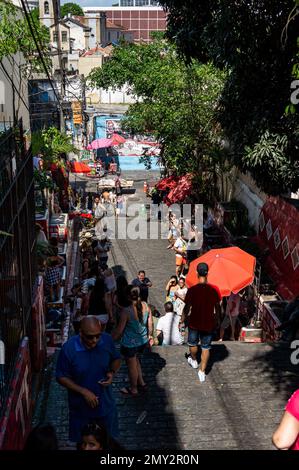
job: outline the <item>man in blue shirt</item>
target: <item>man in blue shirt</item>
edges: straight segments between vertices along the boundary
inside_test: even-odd
[[[121,363],[120,354],[116,351],[114,343],[110,335],[101,332],[101,325],[95,316],[87,316],[80,322],[80,334],[70,338],[64,345],[60,352],[57,363],[56,376],[58,383],[68,389],[69,413],[69,439],[74,442],[79,442],[83,426],[96,419],[102,421],[111,437],[118,439],[118,422],[116,405],[112,395],[112,389],[111,385],[114,375],[120,367]]]

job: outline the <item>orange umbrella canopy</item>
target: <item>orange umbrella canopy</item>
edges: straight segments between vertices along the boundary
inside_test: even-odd
[[[186,278],[186,283],[188,287],[190,287],[198,283],[197,269],[197,265],[203,262],[209,265],[208,282],[218,287],[222,296],[229,296],[231,292],[236,293],[252,283],[254,279],[254,275],[256,258],[237,247],[229,247],[227,248],[213,249],[191,262],[188,274]]]

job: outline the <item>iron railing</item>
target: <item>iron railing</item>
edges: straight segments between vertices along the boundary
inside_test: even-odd
[[[26,151],[24,144],[22,124],[21,122],[0,136],[0,339],[2,348],[5,352],[5,361],[3,365],[3,353],[0,359],[0,417],[3,412],[16,359],[20,341],[25,335],[30,336],[31,311],[33,286],[36,275],[34,266],[35,218],[35,211],[32,154],[31,150]]]

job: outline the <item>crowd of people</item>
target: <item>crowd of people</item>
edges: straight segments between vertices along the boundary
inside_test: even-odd
[[[69,439],[81,450],[108,450],[121,448],[118,443],[119,434],[117,410],[112,391],[112,384],[124,358],[127,367],[128,385],[119,390],[124,397],[135,398],[147,392],[148,386],[143,375],[141,358],[146,349],[154,345],[166,346],[188,344],[187,364],[198,371],[199,382],[204,383],[213,339],[218,328],[218,340],[223,341],[226,330],[230,328],[230,339],[235,340],[236,326],[241,309],[243,293],[233,294],[223,301],[219,289],[208,282],[209,266],[205,263],[197,263],[198,283],[188,289],[185,279],[190,263],[199,256],[198,244],[199,235],[195,226],[188,221],[187,237],[182,235],[182,225],[172,213],[169,217],[168,249],[175,251],[176,274],[169,279],[165,288],[164,314],[160,314],[154,306],[149,303],[149,292],[153,285],[143,269],[130,282],[122,275],[116,277],[109,265],[111,243],[105,233],[107,229],[101,222],[111,197],[108,193],[94,199],[93,212],[96,222],[96,239],[87,244],[81,246],[81,282],[74,285],[69,299],[73,312],[74,335],[63,346],[59,354],[56,371],[57,382],[68,390],[69,408]],[[279,449],[294,445],[293,437],[298,435],[298,395],[294,396],[286,409],[286,414],[273,438],[274,443]],[[292,427],[287,442],[285,435],[287,426]],[[202,349],[200,359],[198,355],[199,343]],[[53,437],[52,446],[58,445]],[[46,435],[52,435],[48,427]]]
[[[135,278],[129,283],[124,275],[115,277],[113,270],[109,267],[109,255],[111,243],[105,233],[105,225],[99,225],[106,207],[105,202],[109,196],[102,193],[102,200],[97,196],[94,201],[93,210],[97,225],[96,238],[88,244],[82,244],[81,283],[74,285],[70,301],[74,310],[73,325],[76,334],[65,343],[58,357],[56,376],[59,383],[67,389],[69,397],[69,437],[72,442],[80,442],[82,429],[96,424],[106,430],[108,436],[117,442],[118,436],[118,425],[116,405],[113,398],[111,385],[123,358],[126,364],[128,373],[128,385],[120,390],[121,395],[129,397],[137,397],[146,392],[148,387],[143,375],[141,358],[146,349],[154,345],[182,345],[185,341],[185,327],[189,326],[187,343],[190,349],[188,364],[197,369],[197,344],[201,340],[202,355],[201,366],[198,375],[201,382],[205,381],[205,368],[208,361],[212,338],[212,333],[215,328],[214,307],[220,304],[221,296],[215,287],[207,283],[207,265],[199,265],[199,284],[187,290],[185,279],[186,270],[191,260],[196,257],[188,247],[197,239],[196,228],[190,224],[189,237],[187,241],[181,236],[179,228],[175,233],[175,217],[170,215],[170,233],[169,240],[177,258],[184,258],[186,262],[176,262],[177,270],[166,285],[165,292],[164,315],[160,314],[155,307],[148,302],[150,290],[153,284],[144,270],[140,270]],[[186,243],[186,251],[181,247]]]

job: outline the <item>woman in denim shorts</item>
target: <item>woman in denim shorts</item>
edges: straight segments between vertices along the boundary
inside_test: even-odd
[[[138,386],[140,390],[146,390],[146,385],[143,378],[141,367],[138,355],[142,354],[148,345],[149,341],[152,341],[152,318],[151,311],[146,302],[142,302],[140,298],[140,291],[138,287],[128,286],[127,291],[127,300],[126,304],[122,309],[120,313],[120,320],[116,330],[112,333],[113,339],[119,339],[121,336],[121,352],[125,359],[128,369],[130,383],[130,387],[125,387],[120,391],[125,395],[134,396],[138,396]]]

